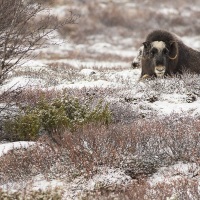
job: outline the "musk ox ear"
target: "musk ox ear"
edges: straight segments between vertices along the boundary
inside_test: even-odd
[[[146,41],[142,43],[145,49],[149,48],[150,46],[150,42],[148,41]]]

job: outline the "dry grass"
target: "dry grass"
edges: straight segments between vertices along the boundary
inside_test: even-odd
[[[163,7],[158,5],[155,1],[148,1],[144,3],[139,2],[135,1],[135,7],[129,7],[128,4],[123,4],[123,6],[119,3],[112,2],[108,2],[104,4],[100,1],[90,2],[77,2],[73,5],[85,7],[79,12],[81,15],[77,25],[66,25],[60,29],[60,34],[65,38],[68,34],[72,38],[79,43],[85,43],[89,42],[88,36],[102,34],[111,40],[112,40],[113,35],[124,38],[125,37],[134,37],[137,42],[138,37],[141,43],[142,39],[146,36],[146,30],[150,31],[157,28],[162,29],[166,29],[174,32],[181,36],[186,35],[197,34],[199,29],[198,11],[194,10],[191,11],[191,16],[189,15],[179,16],[185,13],[187,9],[191,9],[191,4],[189,4],[183,0],[174,2],[168,1],[164,3],[165,7],[171,9],[177,9],[177,13],[170,14],[162,12]],[[96,9],[98,6],[98,10]]]
[[[163,183],[158,185],[154,187],[151,186],[143,180],[144,181],[134,183],[130,185],[127,187],[115,187],[101,188],[98,190],[92,192],[88,192],[85,197],[89,200],[95,199],[96,200],[106,200],[110,199],[123,200],[130,200],[135,199],[146,200],[165,199],[169,200],[174,199],[182,199],[186,200],[192,199],[197,200],[199,199],[198,182],[197,180],[193,180],[181,179],[179,180],[173,181],[169,183]]]
[[[36,57],[39,59],[45,59],[43,58],[49,59],[55,62],[58,60],[66,59],[75,60],[79,60],[86,61],[89,59],[97,61],[95,62],[102,61],[115,61],[130,62],[132,59],[132,57],[128,56],[124,57],[123,55],[117,55],[113,53],[114,54],[108,53],[99,53],[95,52],[91,54],[91,50],[84,51],[80,50],[70,50],[65,54],[60,54],[55,52],[47,53],[40,53],[40,55]]]
[[[0,189],[0,199],[5,199],[14,200],[18,199],[29,200],[39,200],[44,199],[61,200],[62,198],[62,190],[61,192],[58,188],[54,189],[48,189],[44,191],[40,190],[36,191],[37,190],[30,190],[26,188],[24,189],[21,188],[20,190],[13,192],[12,191],[6,192]]]
[[[51,101],[56,98],[61,98],[65,95],[77,97],[83,102],[88,98],[92,98],[96,100],[103,99],[110,102],[113,119],[112,124],[108,126],[89,124],[78,128],[73,133],[67,130],[53,132],[51,136],[41,135],[37,145],[29,149],[13,150],[0,158],[0,183],[5,184],[11,181],[27,180],[39,174],[43,174],[47,180],[57,178],[63,180],[73,180],[77,177],[84,176],[88,179],[98,173],[100,167],[120,168],[133,179],[133,183],[127,186],[103,186],[84,194],[86,199],[166,199],[174,196],[174,199],[188,199],[192,196],[195,200],[199,198],[198,182],[195,177],[178,179],[168,183],[164,182],[153,186],[146,181],[161,167],[173,165],[178,162],[195,163],[199,166],[200,138],[200,126],[199,119],[175,114],[165,117],[158,117],[158,114],[150,110],[149,119],[143,112],[149,106],[139,104],[140,100],[152,103],[160,99],[162,94],[171,94],[175,93],[182,94],[191,93],[195,98],[199,98],[199,76],[188,74],[181,78],[175,77],[168,79],[158,79],[141,84],[132,84],[131,80],[126,80],[122,77],[117,77],[115,82],[125,84],[120,88],[97,88],[67,89],[61,92],[54,90],[33,89],[13,91],[1,95],[1,102],[8,102],[8,107],[12,105],[17,107],[27,105],[34,107],[41,98]],[[136,1],[140,6],[136,8],[128,8],[115,3],[108,3],[104,7],[100,2],[79,1],[75,4],[84,6],[83,12],[78,24],[66,25],[58,31],[64,37],[68,34],[77,43],[89,43],[93,40],[88,36],[102,34],[114,44],[121,41],[112,40],[114,34],[117,38],[134,37],[134,41],[138,41],[138,45],[143,40],[147,30],[158,28],[165,28],[182,35],[199,33],[198,19],[198,11],[192,11],[192,18],[178,16],[184,9],[180,4],[187,5],[184,1],[180,0],[172,3],[179,9],[179,14],[168,15],[148,9],[140,1]],[[106,60],[110,61],[115,60],[128,62],[130,58],[111,54],[88,54],[92,52],[79,52],[73,49],[65,56],[54,53],[47,55],[41,54],[41,58],[45,57],[56,61],[48,64],[51,71],[40,71],[36,72],[28,71],[18,71],[12,76],[33,76],[46,80],[48,85],[55,85],[63,80],[71,81],[88,80],[84,75],[78,73],[87,66],[82,66],[78,69],[70,64],[56,63],[57,59],[90,59],[98,61]],[[99,70],[100,76],[94,75],[92,80],[110,80],[110,73],[125,70],[123,66],[116,65],[111,70],[110,67],[93,66],[92,69]],[[147,5],[158,6],[155,1],[148,1]],[[51,0],[48,4],[55,5],[60,2]],[[134,97],[138,93],[142,93],[141,97]],[[133,85],[137,89],[133,92]],[[138,109],[130,109],[132,107]]]
[[[199,146],[200,138],[198,133],[200,130],[199,121],[188,117],[182,118],[173,115],[164,119],[150,120],[138,120],[127,125],[115,124],[108,126],[99,126],[91,124],[79,128],[73,133],[66,130],[63,132],[55,132],[51,134],[51,138],[42,137],[39,142],[43,147],[36,146],[29,150],[13,151],[0,158],[0,173],[6,177],[14,179],[32,176],[36,173],[50,173],[55,163],[58,171],[59,167],[64,170],[60,173],[66,173],[69,166],[73,166],[81,173],[83,172],[89,175],[93,174],[97,167],[102,166],[117,167],[121,166],[131,177],[139,179],[141,175],[148,175],[153,173],[161,166],[170,165],[178,161],[189,162],[195,162],[199,165]],[[55,176],[59,176],[57,172],[53,172]]]
[[[111,168],[120,168],[129,176],[133,179],[135,183],[129,186],[103,186],[85,194],[88,199],[109,199],[114,196],[119,199],[155,199],[157,195],[160,199],[173,196],[174,194],[187,199],[189,194],[184,192],[187,189],[195,198],[198,197],[197,184],[196,179],[188,179],[170,182],[169,184],[161,183],[155,187],[150,185],[145,181],[162,166],[170,166],[180,161],[187,163],[195,163],[199,166],[199,150],[200,139],[199,135],[200,127],[199,119],[188,116],[181,116],[174,114],[167,117],[152,117],[152,111],[150,119],[145,119],[139,110],[133,110],[129,107],[138,100],[132,98],[130,85],[123,89],[116,88],[94,88],[70,89],[60,92],[53,90],[46,91],[39,89],[20,90],[20,95],[14,95],[13,91],[1,101],[11,100],[18,105],[27,105],[34,107],[41,98],[47,99],[49,101],[67,95],[79,98],[80,102],[84,102],[88,98],[92,98],[97,101],[100,99],[108,100],[113,99],[110,103],[113,119],[113,123],[108,126],[89,124],[79,128],[73,133],[66,130],[53,132],[50,137],[43,135],[40,138],[37,145],[27,150],[14,150],[5,155],[0,158],[0,165],[1,183],[7,183],[11,181],[27,180],[39,174],[43,174],[47,180],[56,178],[64,180],[73,180],[77,177],[83,176],[89,178],[98,173],[98,169],[105,166]],[[149,98],[154,91],[158,98],[162,90],[162,92],[171,94],[180,89],[179,93],[184,94],[184,89],[198,91],[198,76],[189,74],[183,76],[182,79],[177,78],[149,81],[146,86],[138,85],[136,91],[143,93],[142,101]],[[61,66],[51,66],[57,68],[63,69]]]
[[[196,200],[199,196],[198,189],[198,182],[195,178],[191,179],[183,178],[166,183],[162,182],[154,186],[147,184],[147,178],[156,172],[162,166],[168,166],[177,163],[178,161],[192,163],[196,163],[199,167],[199,148],[200,138],[198,134],[200,130],[199,121],[188,117],[183,118],[173,115],[163,119],[149,120],[138,120],[127,125],[115,124],[108,126],[87,125],[79,129],[72,133],[66,130],[63,132],[54,133],[50,138],[45,136],[41,137],[37,145],[25,150],[13,150],[0,158],[0,165],[1,183],[5,184],[11,181],[27,180],[39,174],[43,174],[47,179],[58,178],[62,180],[71,178],[71,180],[82,175],[87,178],[92,177],[98,172],[99,167],[105,166],[113,168],[120,168],[135,181],[129,186],[104,186],[97,188],[93,191],[85,194],[90,199],[95,196],[95,199],[110,199],[113,195],[119,199],[160,199],[170,197],[174,195],[181,199],[187,199],[192,194]]]

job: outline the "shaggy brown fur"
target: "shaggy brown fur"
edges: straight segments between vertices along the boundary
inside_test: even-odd
[[[160,53],[159,58],[163,61],[162,64],[165,67],[164,76],[169,75],[178,74],[176,73],[182,74],[184,70],[185,71],[189,71],[188,72],[200,74],[200,52],[197,51],[187,46],[174,34],[164,30],[156,30],[147,35],[146,42],[142,43],[144,44],[144,48],[141,63],[142,68],[141,79],[144,75],[144,79],[146,77],[157,77],[155,70],[157,64],[156,63],[158,59],[158,57],[153,57],[152,48],[152,42],[157,41],[162,41],[166,44],[165,45],[166,48]],[[164,51],[165,50],[166,53],[163,53]]]

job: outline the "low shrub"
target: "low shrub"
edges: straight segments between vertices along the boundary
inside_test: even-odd
[[[28,200],[45,200],[49,199],[54,200],[61,200],[62,198],[62,193],[57,189],[49,189],[45,191],[41,190],[35,191],[24,191],[10,192],[4,191],[0,189],[0,199],[15,200],[21,200],[19,199]]]
[[[109,124],[111,121],[111,113],[109,109],[108,104],[105,104],[101,101],[94,105],[93,104],[92,99],[86,101],[82,103],[76,98],[66,98],[62,99],[56,99],[49,103],[47,100],[41,100],[37,103],[35,107],[28,107],[21,109],[20,114],[13,119],[6,120],[4,123],[3,128],[6,136],[11,140],[36,140],[41,134],[46,133],[50,135],[57,132],[68,129],[71,131],[75,130],[79,126],[89,123],[96,123]]]
[[[31,113],[27,113],[24,115],[20,115],[13,120],[9,120],[5,122],[4,127],[4,131],[5,131],[7,136],[10,135],[12,139],[17,139],[19,138],[21,140],[35,140],[39,131],[40,127],[40,121],[37,115],[34,114],[36,113],[33,113],[29,112]]]

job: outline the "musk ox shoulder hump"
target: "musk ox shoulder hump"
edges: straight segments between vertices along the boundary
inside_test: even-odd
[[[176,34],[163,30],[155,30],[150,33],[148,35],[146,39],[146,41],[152,41],[150,42],[157,41],[162,41],[166,43],[168,43],[170,41],[180,41],[180,39]]]

